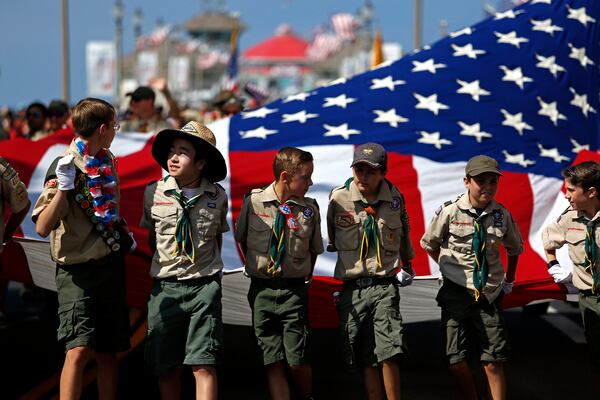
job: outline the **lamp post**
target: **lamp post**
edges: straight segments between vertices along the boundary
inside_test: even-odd
[[[61,35],[62,57],[62,95],[63,99],[67,104],[70,101],[69,96],[70,92],[69,81],[69,34],[68,11],[68,0],[61,0]]]
[[[358,14],[362,26],[364,30],[370,37],[372,34],[372,25],[374,10],[372,2],[370,0],[366,0],[364,5],[359,9]]]
[[[418,49],[421,48],[422,42],[422,0],[414,0],[415,13],[414,16],[414,49]]]
[[[115,39],[116,61],[116,94],[117,100],[120,96],[120,91],[121,81],[123,74],[122,34],[123,32],[123,20],[124,8],[122,0],[116,0],[113,9],[113,15],[115,22]]]

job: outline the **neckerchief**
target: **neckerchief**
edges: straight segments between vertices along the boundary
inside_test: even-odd
[[[118,219],[118,213],[117,204],[115,196],[116,189],[116,185],[107,150],[102,149],[94,156],[89,155],[88,151],[88,147],[80,138],[76,138],[75,143],[79,153],[83,158],[85,164],[86,182],[90,194],[93,198],[92,205],[94,210],[94,214],[100,222],[109,227]]]
[[[189,213],[202,195],[202,193],[189,199],[174,189],[169,191],[169,194],[177,200],[182,209],[181,217],[178,219],[176,227],[175,235],[177,246],[174,256],[180,254],[185,256],[193,263],[195,259],[195,247],[193,241],[191,221]]]
[[[276,217],[272,230],[272,236],[269,256],[270,254],[270,261],[266,271],[273,276],[278,276],[281,272],[281,264],[285,252],[284,233],[286,224],[290,230],[299,231],[299,224],[293,216],[292,211],[293,205],[289,200],[278,206]]]
[[[597,258],[597,248],[596,244],[595,233],[596,221],[589,220],[586,224],[585,252],[584,268],[587,272],[591,273],[593,278],[592,293],[596,294],[595,293],[598,281],[598,272],[596,268]]]
[[[363,228],[363,234],[361,240],[359,258],[364,261],[368,255],[370,246],[374,245],[376,249],[377,264],[382,269],[382,265],[380,251],[380,239],[378,234],[376,218],[377,210],[377,204],[371,204],[361,201],[360,203],[364,208],[367,215]],[[345,183],[346,190],[349,190],[350,184],[353,180],[353,178],[349,178]]]
[[[473,220],[473,223],[475,230],[473,235],[472,246],[475,256],[473,278],[475,299],[477,302],[487,282],[488,268],[487,259],[485,255],[486,247],[486,238],[487,234],[486,229],[483,223],[484,218],[490,214],[485,214]]]

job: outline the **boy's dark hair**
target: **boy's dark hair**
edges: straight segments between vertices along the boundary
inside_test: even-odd
[[[584,161],[584,162],[571,166],[562,172],[563,177],[569,180],[571,184],[582,187],[584,191],[588,191],[591,187],[595,187],[600,193],[600,164],[595,161]]]
[[[72,121],[73,127],[76,133],[85,138],[89,137],[103,124],[110,124],[114,118],[116,114],[114,107],[109,103],[101,99],[93,98],[86,98],[79,101],[73,109],[72,112]]]
[[[28,117],[33,109],[37,109],[40,110],[42,118],[47,118],[48,116],[48,110],[46,106],[42,103],[38,102],[34,102],[30,104],[27,106],[25,114],[27,118]]]
[[[289,174],[293,175],[306,163],[314,161],[311,153],[294,147],[284,147],[278,151],[273,163],[273,170],[276,181],[278,181],[280,176],[283,171],[287,171]]]

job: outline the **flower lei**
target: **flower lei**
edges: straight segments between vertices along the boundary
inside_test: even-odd
[[[74,140],[79,153],[83,158],[85,163],[86,181],[90,193],[93,198],[92,206],[94,210],[94,214],[101,223],[109,227],[117,220],[118,216],[117,203],[115,198],[116,186],[115,181],[110,163],[110,159],[106,150],[102,149],[94,156],[89,155],[88,150],[88,146],[79,138]]]

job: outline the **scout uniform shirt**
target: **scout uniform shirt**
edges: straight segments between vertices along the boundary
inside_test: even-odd
[[[475,232],[474,221],[479,218],[483,221],[482,225],[486,232],[485,255],[488,265],[487,283],[482,292],[490,303],[499,295],[504,274],[504,268],[500,261],[500,242],[504,246],[509,256],[517,256],[523,252],[523,242],[517,225],[508,211],[500,204],[492,200],[479,216],[470,203],[468,192],[453,202],[448,202],[437,210],[420,243],[423,249],[429,252],[440,249],[440,254],[438,262],[443,277],[472,291],[475,290],[473,279],[475,256],[473,248],[473,237]]]
[[[26,187],[19,177],[16,171],[2,158],[0,158],[0,226],[0,239],[4,239],[5,221],[5,202],[10,203],[11,213],[17,213],[23,210],[29,203],[28,195]],[[2,252],[4,247],[0,246],[0,255]]]
[[[160,279],[174,277],[180,280],[195,279],[212,275],[221,271],[223,267],[223,262],[216,238],[218,234],[229,231],[229,226],[227,222],[228,202],[227,195],[221,186],[209,182],[206,178],[202,178],[198,192],[201,196],[189,211],[192,239],[194,250],[194,259],[193,263],[182,251],[178,251],[176,232],[177,223],[182,216],[183,208],[176,198],[170,193],[174,191],[183,194],[175,178],[168,176],[147,186],[144,195],[144,209],[140,225],[148,229],[154,230],[156,234],[156,250],[153,256],[150,273],[152,277]]]
[[[111,251],[79,204],[75,199],[75,190],[70,190],[63,207],[60,211],[59,222],[58,226],[51,231],[50,237],[51,257],[57,263],[63,265],[79,264],[92,260],[98,260],[109,255]],[[41,194],[37,201],[32,214],[32,218],[34,222],[43,210],[47,207],[58,191],[58,182],[56,178],[47,181]],[[81,173],[85,174],[85,161],[78,151],[75,141],[73,139],[68,150],[63,155],[71,153],[74,157],[74,165]],[[106,150],[110,160],[110,164],[115,182],[115,202],[120,205],[119,179],[113,154]]]
[[[166,129],[170,129],[174,128],[167,122],[159,117],[153,117],[147,120],[137,119],[126,120],[121,122],[120,132],[128,132],[157,133],[162,130]]]
[[[272,184],[263,189],[254,189],[244,200],[236,226],[235,236],[237,242],[246,244],[245,265],[246,272],[252,277],[266,279],[273,278],[273,275],[267,272],[270,260],[269,253],[273,228],[278,211],[279,201]],[[303,278],[309,276],[312,270],[311,254],[317,255],[324,252],[320,227],[320,218],[318,205],[315,199],[307,197],[301,198],[293,197],[289,202],[292,214],[299,226],[297,231],[284,227],[284,257],[278,277],[285,278]]]
[[[364,276],[373,276],[384,277],[395,276],[402,259],[408,262],[414,257],[414,252],[409,236],[409,223],[402,195],[397,188],[387,181],[381,183],[376,203],[370,205],[376,209],[376,233],[380,243],[378,259],[376,243],[369,243],[369,249],[366,258],[360,259],[361,243],[368,214],[364,209],[369,205],[352,179],[347,189],[345,185],[331,191],[327,219],[329,242],[334,245],[338,253],[338,257],[334,273],[335,278],[343,280],[355,279]]]
[[[586,271],[584,266],[585,262],[585,251],[586,225],[590,220],[581,213],[569,207],[565,211],[558,219],[543,230],[542,234],[542,238],[544,249],[549,250],[555,250],[561,248],[565,243],[568,244],[568,250],[569,256],[574,265],[572,273],[572,281],[574,286],[581,290],[588,290],[592,289],[593,283],[593,277],[591,271]],[[600,230],[597,226],[595,230],[596,245],[600,244]],[[600,211],[590,221],[597,221],[600,225]]]

